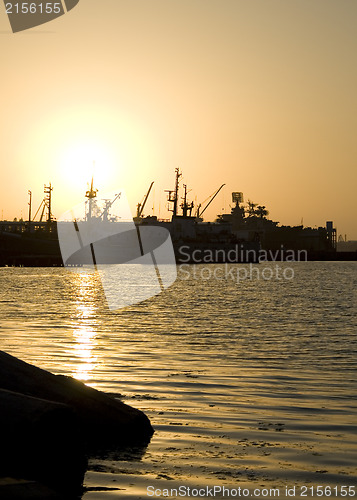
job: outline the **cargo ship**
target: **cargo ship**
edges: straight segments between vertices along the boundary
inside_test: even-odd
[[[160,227],[169,230],[177,263],[256,263],[266,260],[356,260],[357,252],[336,252],[336,231],[331,221],[327,222],[325,227],[309,228],[302,226],[282,226],[268,218],[268,212],[265,207],[251,202],[244,204],[243,194],[239,192],[232,192],[232,208],[230,213],[219,214],[214,222],[204,222],[202,216],[224,185],[209,197],[208,202],[204,207],[189,201],[187,185],[183,184],[183,196],[180,196],[180,182],[182,175],[178,167],[175,171],[175,189],[167,191],[168,208],[173,213],[170,220],[162,220],[155,216],[144,216],[143,211],[150,194],[153,183],[151,183],[142,203],[138,203],[136,214],[132,221],[136,228]],[[63,259],[59,243],[57,222],[52,213],[52,187],[50,183],[44,190],[45,196],[35,216],[31,218],[31,194],[30,190],[29,213],[28,220],[0,221],[0,266],[64,266]],[[104,200],[104,210],[97,211],[97,191],[93,186],[93,178],[90,187],[85,195],[87,207],[84,220],[95,217],[110,225],[111,234],[115,233],[116,218],[109,214],[114,201]],[[35,221],[39,213],[39,220]]]

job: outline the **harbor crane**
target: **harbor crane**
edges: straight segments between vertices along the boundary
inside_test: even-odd
[[[226,184],[222,184],[219,188],[203,202],[204,203],[208,200],[209,200],[205,207],[200,211],[202,204],[199,204],[197,208],[196,214],[196,218],[198,219],[202,217],[202,215],[218,194],[225,185]]]
[[[153,185],[154,184],[154,180],[153,182],[151,182],[150,186],[146,194],[142,203],[138,203],[137,206],[137,208],[136,219],[140,219],[142,217],[143,211],[150,193]]]
[[[104,210],[103,211],[100,215],[100,219],[101,219],[106,222],[108,222],[109,218],[109,211],[112,206],[121,196],[121,192],[117,193],[119,194],[116,194],[113,200],[107,199],[104,200],[105,206]]]
[[[44,192],[45,196],[40,205],[33,219],[34,220],[35,220],[37,216],[41,209],[42,209],[41,215],[40,218],[40,222],[42,222],[45,212],[46,208],[47,210],[47,219],[46,221],[50,226],[53,220],[52,208],[51,197],[51,193],[53,189],[50,182],[49,186],[44,185]],[[31,223],[31,213],[29,210],[29,219]],[[32,200],[32,194],[31,192],[29,206]]]

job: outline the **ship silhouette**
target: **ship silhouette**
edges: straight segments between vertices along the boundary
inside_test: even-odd
[[[102,222],[95,230],[104,230],[116,242],[107,248],[108,253],[101,259],[108,263],[118,263],[139,258],[140,232],[145,232],[145,238],[149,241],[153,227],[158,235],[161,227],[161,235],[153,242],[147,244],[150,248],[165,241],[165,230],[170,234],[177,263],[215,263],[219,262],[248,263],[259,262],[263,251],[265,260],[299,260],[300,252],[304,250],[305,260],[356,260],[356,252],[336,252],[336,230],[331,222],[327,222],[325,227],[309,228],[302,226],[280,226],[278,222],[270,220],[266,208],[249,201],[244,205],[242,192],[232,192],[232,208],[230,213],[219,214],[214,222],[204,222],[202,216],[207,207],[211,204],[224,184],[209,197],[206,205],[199,204],[195,207],[188,199],[187,185],[183,184],[183,196],[180,198],[180,180],[182,175],[179,169],[175,170],[175,189],[167,191],[167,199],[172,215],[171,219],[162,220],[155,216],[144,216],[143,212],[153,184],[152,182],[142,202],[137,205],[137,211],[134,217],[127,213],[126,220],[113,212],[113,208],[120,199],[119,195],[99,201],[93,180],[85,194],[86,208],[83,216],[77,214],[75,220],[78,225]],[[39,220],[31,217],[31,191],[28,220],[0,221],[0,266],[47,266],[80,265],[93,262],[93,249],[88,241],[69,257],[60,247],[58,225],[52,214],[52,185],[45,186],[45,195],[41,207]],[[99,237],[92,235],[99,249],[99,240],[103,240],[102,249],[107,236]]]

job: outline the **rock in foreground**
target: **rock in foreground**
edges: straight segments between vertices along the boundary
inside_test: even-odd
[[[153,432],[150,422],[144,413],[125,404],[106,394],[86,386],[73,378],[56,375],[24,362],[0,350],[0,429],[1,437],[0,466],[0,475],[38,481],[58,491],[65,491],[70,499],[69,490],[75,494],[80,491],[86,467],[86,451],[113,446],[147,444]]]
[[[1,406],[0,419],[1,446],[0,457],[0,475],[36,480],[59,491],[64,491],[80,493],[87,464],[84,447],[78,420],[72,409],[66,405],[0,389],[0,402]]]
[[[144,413],[125,404],[104,393],[89,387],[70,377],[56,375],[22,361],[0,350],[0,388],[38,398],[68,405],[75,413],[78,419],[85,442],[90,445],[97,443],[101,445],[106,441],[111,444],[115,443],[122,444],[129,444],[137,442],[148,442],[153,433],[153,429],[148,418]]]
[[[39,483],[32,481],[10,478],[0,478],[0,498],[5,500],[68,500],[68,497],[60,494]]]

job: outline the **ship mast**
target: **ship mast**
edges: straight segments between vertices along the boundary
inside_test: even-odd
[[[183,217],[187,217],[188,212],[189,214],[190,218],[191,216],[194,205],[194,203],[193,202],[189,203],[187,201],[187,193],[188,193],[186,184],[183,185],[184,189],[184,192],[183,203],[181,204],[182,212]]]
[[[30,230],[31,225],[31,221],[32,203],[32,191],[30,190],[28,190],[29,199],[28,206],[29,207],[28,212],[28,230]]]
[[[53,189],[50,182],[49,186],[44,185],[44,192],[45,196],[44,201],[45,206],[47,206],[47,221],[50,225],[51,224],[53,216],[52,215],[51,205],[52,201],[51,198],[52,198],[51,194],[53,190]]]
[[[175,171],[176,176],[175,185],[175,189],[174,191],[170,190],[165,191],[168,192],[168,197],[167,201],[173,203],[173,208],[168,210],[173,212],[173,217],[177,216],[178,197],[179,185],[179,180],[182,175],[182,173],[180,173],[179,168],[176,168]]]
[[[94,199],[96,198],[98,190],[93,188],[93,175],[92,177],[90,189],[91,190],[86,191],[85,197],[88,198],[88,211],[86,215],[87,219],[87,220],[91,220],[92,216],[93,204],[95,203]]]

